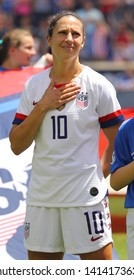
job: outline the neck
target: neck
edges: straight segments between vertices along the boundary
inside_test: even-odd
[[[7,60],[6,61],[5,60],[1,66],[7,69],[12,69],[19,68],[18,64],[17,66],[16,63],[12,62],[14,61]]]
[[[71,63],[71,65],[67,65],[65,62],[65,65],[61,64],[63,65],[55,64],[54,62],[54,65],[51,70],[50,77],[54,80],[56,84],[65,83],[69,82],[73,82],[74,79],[80,74],[83,69],[83,65],[82,65],[79,63],[73,64],[73,68]]]

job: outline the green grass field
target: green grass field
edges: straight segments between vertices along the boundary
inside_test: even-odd
[[[114,247],[115,250],[120,260],[125,260],[129,259],[127,257],[126,240],[126,233],[113,233]]]
[[[120,260],[127,260],[127,256],[126,241],[126,232],[113,232],[114,248],[118,255]],[[127,211],[124,207],[124,201],[125,197],[123,196],[111,196],[110,195],[109,200],[111,215],[115,217],[115,216],[119,218],[126,217],[126,213]],[[117,227],[118,229],[118,224]]]
[[[126,216],[126,214],[127,210],[124,208],[124,204],[125,196],[109,196],[109,200],[110,210],[112,215],[122,216]]]

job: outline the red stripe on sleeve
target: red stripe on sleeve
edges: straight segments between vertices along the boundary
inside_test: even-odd
[[[120,110],[118,110],[107,115],[99,118],[99,120],[101,123],[106,121],[109,120],[110,120],[119,116],[123,115],[121,108]]]
[[[16,113],[15,118],[18,119],[25,120],[27,116],[27,115],[22,114],[18,113]]]

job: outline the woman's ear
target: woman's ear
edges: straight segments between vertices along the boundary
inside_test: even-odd
[[[81,43],[81,48],[83,48],[86,40],[86,36],[84,34],[82,45]]]
[[[13,55],[17,48],[16,48],[12,46],[8,49],[10,50],[7,52],[11,55]]]
[[[52,45],[52,38],[49,36],[47,36],[47,42],[49,47],[53,46]]]

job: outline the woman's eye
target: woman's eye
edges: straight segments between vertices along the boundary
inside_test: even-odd
[[[61,31],[58,33],[62,34],[66,34],[66,31]]]
[[[81,35],[77,32],[73,32],[71,33],[73,37],[79,37]],[[60,31],[59,34],[64,35],[68,35],[68,32],[66,31]]]
[[[75,31],[73,34],[73,35],[77,36],[81,36],[81,34],[80,33]]]

